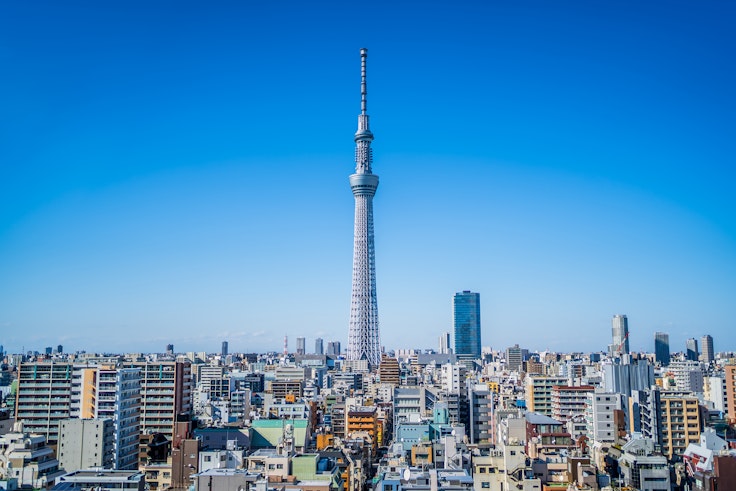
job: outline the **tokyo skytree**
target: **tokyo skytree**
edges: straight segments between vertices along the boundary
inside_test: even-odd
[[[371,172],[372,154],[371,143],[374,137],[369,128],[369,118],[367,111],[366,65],[367,49],[361,49],[361,112],[358,118],[358,129],[354,138],[356,143],[355,158],[356,166],[355,173],[349,176],[350,184],[355,200],[354,245],[352,284],[352,293],[347,356],[349,360],[366,360],[373,369],[379,365],[381,355],[376,288],[375,256],[373,216],[373,200],[378,184],[378,176]]]

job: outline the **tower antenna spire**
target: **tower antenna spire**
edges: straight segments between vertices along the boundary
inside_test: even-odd
[[[360,50],[361,60],[361,114],[367,114],[367,83],[366,68],[367,52],[367,48],[363,48]]]

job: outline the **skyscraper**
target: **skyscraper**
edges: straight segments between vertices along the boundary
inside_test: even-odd
[[[629,338],[628,321],[626,315],[614,315],[612,319],[612,343],[610,353],[613,356],[618,356],[630,353],[629,346]]]
[[[447,354],[451,352],[451,336],[449,332],[444,332],[439,338],[439,352],[442,354]]]
[[[377,304],[373,215],[373,200],[378,184],[378,176],[372,173],[372,150],[370,145],[374,137],[369,128],[369,117],[367,113],[367,98],[366,69],[367,49],[361,49],[361,112],[358,118],[358,129],[354,138],[356,145],[355,157],[356,171],[349,178],[350,184],[355,200],[354,245],[351,306],[347,355],[348,360],[367,360],[371,366],[378,367],[381,355]]]
[[[711,364],[714,360],[714,356],[713,339],[710,335],[704,335],[701,339],[702,357],[702,361],[707,364]]]
[[[297,346],[296,350],[296,354],[301,355],[305,355],[306,351],[306,339],[303,337],[297,337],[296,342]]]
[[[223,341],[222,343],[221,350],[221,356],[223,356],[223,357],[228,355],[228,346],[229,346],[227,341]]]
[[[669,337],[669,333],[659,332],[655,332],[655,360],[660,363],[664,366],[669,365],[670,359]]]
[[[686,339],[686,360],[697,361],[699,360],[699,355],[698,344],[697,339],[693,338]]]
[[[479,293],[475,293],[470,291],[465,291],[454,294],[453,302],[454,338],[455,342],[455,354],[459,360],[472,360],[479,359],[481,355],[481,330],[480,307]]]
[[[323,339],[321,338],[316,338],[315,341],[315,354],[320,355],[324,354],[324,348]]]

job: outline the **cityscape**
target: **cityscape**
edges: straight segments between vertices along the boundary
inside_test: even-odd
[[[280,13],[271,6],[223,9],[46,5],[38,12],[21,5],[8,6],[9,30],[8,59],[18,68],[5,87],[18,128],[0,143],[0,299],[0,490],[375,491],[736,491],[736,354],[732,307],[736,284],[736,204],[724,183],[733,126],[726,109],[735,103],[727,82],[736,74],[708,57],[726,29],[715,12],[663,6],[510,6],[471,4],[461,7],[338,8],[316,12],[298,4]],[[671,74],[677,65],[700,67],[685,80],[664,76],[641,94],[626,84],[599,85],[539,106],[524,86],[533,62],[565,65],[562,51],[546,59],[541,46],[577,54],[573,79],[596,78],[596,60],[560,27],[567,26],[605,48],[624,24],[637,41],[610,48],[610,58],[631,54],[634,65],[656,52],[656,63],[640,72],[617,60],[614,77]],[[634,141],[646,133],[636,161],[628,162],[590,127],[565,133],[572,120],[599,113],[598,123]],[[517,102],[505,107],[493,64],[504,57],[495,51],[506,39],[525,56],[508,58],[516,76],[506,94]],[[274,41],[286,37],[310,47],[324,36],[331,62],[315,63],[295,44],[293,66],[276,77],[288,63]],[[402,65],[403,39],[428,42],[404,77],[391,73]],[[655,96],[661,87],[664,101],[691,83],[699,89],[678,100],[683,114],[667,117]],[[342,32],[333,19],[361,19],[361,32],[385,29],[386,36]],[[700,33],[691,51],[660,39],[677,39],[685,25]],[[676,169],[692,155],[702,156],[701,177]],[[598,92],[615,94],[611,103],[587,108],[582,100]],[[248,44],[251,59],[239,70],[229,50]],[[418,96],[413,117],[403,120],[395,107],[412,98]],[[625,102],[627,112],[643,104],[647,109],[620,121],[613,108]],[[469,119],[446,125],[459,101]],[[532,122],[547,111],[556,114],[544,130]],[[238,82],[264,90],[238,98]],[[688,103],[701,127],[684,127]],[[474,73],[473,60],[485,48],[490,54]],[[548,67],[536,87],[562,73]],[[401,141],[418,140],[416,150],[403,154]],[[156,104],[169,93],[176,103],[165,110]],[[492,102],[483,95],[478,80],[488,80]],[[480,141],[462,155],[466,135]],[[26,106],[38,109],[38,120],[23,116]],[[353,113],[353,135],[341,117]],[[448,41],[429,25],[447,27]],[[573,117],[559,108],[580,104]],[[715,75],[710,86],[694,74]],[[549,154],[558,138],[566,150]],[[47,162],[57,156],[66,174]],[[136,164],[136,148],[149,155]],[[334,47],[360,40],[359,48]],[[561,78],[551,90],[566,92]],[[513,112],[523,121],[514,131]]]

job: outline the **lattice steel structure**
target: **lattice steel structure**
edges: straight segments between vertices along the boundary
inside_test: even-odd
[[[349,360],[367,360],[371,367],[379,367],[381,353],[376,290],[375,255],[373,217],[373,200],[378,184],[378,176],[371,172],[372,154],[371,143],[374,137],[369,128],[369,117],[367,113],[367,98],[366,69],[367,49],[361,49],[361,112],[358,118],[358,129],[355,135],[356,149],[355,153],[356,171],[349,178],[350,184],[355,200],[354,245],[351,306],[347,355]]]

